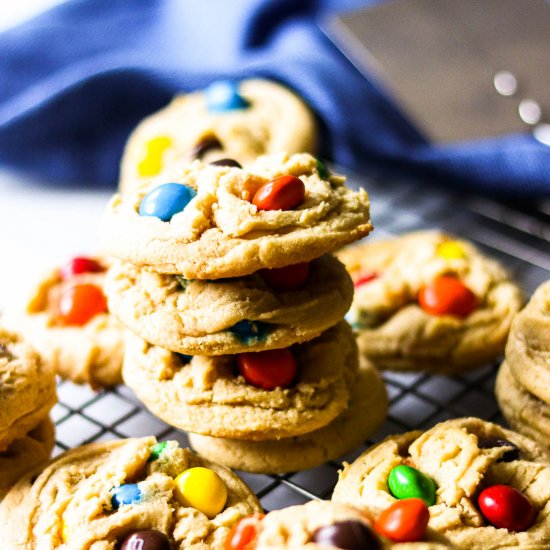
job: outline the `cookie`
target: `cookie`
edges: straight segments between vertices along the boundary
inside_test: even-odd
[[[550,281],[547,281],[536,290],[526,307],[515,317],[506,347],[506,360],[511,373],[520,385],[527,391],[546,403],[550,405]]]
[[[209,437],[196,434],[189,434],[190,445],[203,456],[232,468],[257,473],[279,473],[303,470],[316,467],[329,460],[334,460],[362,444],[370,435],[374,433],[386,417],[388,403],[385,387],[379,374],[371,365],[362,364],[351,390],[350,400],[347,408],[329,424],[315,431],[298,436],[272,441],[249,441]]]
[[[495,391],[498,403],[507,421],[513,428],[550,448],[550,405],[525,389],[516,379],[508,362],[504,361],[497,375]]]
[[[123,326],[108,312],[106,299],[103,293],[107,261],[82,257],[73,259],[66,266],[53,270],[39,281],[26,304],[24,312],[10,312],[8,316],[9,322],[26,336],[48,364],[61,376],[77,383],[89,383],[92,387],[111,386],[121,382],[121,372],[123,353]]]
[[[397,501],[414,496],[429,504],[430,517],[429,526],[459,549],[488,549],[508,547],[533,548],[547,548],[550,543],[550,453],[530,439],[496,425],[472,417],[441,422],[424,433],[417,431],[389,437],[366,451],[351,465],[345,465],[334,491],[333,500],[369,509],[375,514],[379,514]]]
[[[0,452],[0,502],[12,486],[27,472],[48,461],[55,443],[54,439],[55,433],[54,423],[48,417],[25,436],[12,442],[8,448],[4,451]]]
[[[512,319],[523,303],[521,292],[498,263],[483,256],[472,244],[438,231],[421,231],[394,238],[349,247],[336,254],[348,268],[356,287],[354,301],[347,318],[357,331],[360,352],[380,368],[396,370],[425,370],[440,373],[454,373],[483,365],[499,356],[503,351]]]
[[[224,543],[230,529],[240,518],[261,510],[258,501],[245,484],[229,470],[178,447],[177,442],[158,444],[153,437],[90,444],[64,453],[42,470],[31,471],[13,487],[0,506],[0,528],[5,548],[98,548],[113,550],[134,534],[169,542],[174,549],[224,549]],[[146,530],[153,530],[155,534],[143,535]]]
[[[294,153],[315,151],[316,141],[316,125],[314,117],[303,101],[285,87],[271,81],[255,79],[244,81],[237,85],[226,82],[217,82],[205,90],[175,97],[168,106],[144,120],[131,135],[126,146],[121,165],[120,188],[125,191],[130,190],[174,164],[183,163],[199,158],[207,162],[227,158],[246,164],[263,154],[283,152]]]
[[[246,170],[229,166],[208,165],[200,161],[179,165],[157,177],[138,189],[123,195],[115,195],[108,206],[101,225],[102,241],[105,251],[122,260],[140,266],[150,266],[154,271],[180,275],[187,279],[215,279],[248,275],[263,268],[278,268],[312,260],[368,234],[371,230],[368,195],[363,189],[357,192],[344,187],[345,178],[328,173],[325,167],[309,154],[282,154],[259,157]]]
[[[441,550],[452,546],[435,542],[439,536],[432,531],[428,531],[420,542],[396,543],[377,533],[367,512],[344,504],[327,501],[310,501],[308,503],[270,512],[265,517],[255,516],[242,520],[242,526],[247,525],[250,538],[249,548],[256,550],[281,550],[285,549],[300,550],[325,550],[343,548],[358,550],[378,550],[394,548],[401,550]],[[238,525],[231,535],[237,540]]]
[[[238,368],[240,356],[182,356],[152,345],[132,334],[127,335],[123,374],[126,383],[151,412],[172,426],[195,433],[235,439],[260,440],[289,437],[315,430],[329,423],[345,409],[349,399],[350,386],[358,367],[356,346],[351,330],[344,321],[310,342],[294,345],[289,351],[297,367],[296,377],[285,387],[277,386],[269,390],[249,382]],[[261,361],[261,354],[243,354],[257,357]]]
[[[308,264],[298,264],[300,280],[298,288],[284,289],[276,288],[280,283],[288,287],[287,268],[283,268],[282,279],[271,282],[272,277],[279,277],[278,270],[270,270],[265,275],[261,272],[238,279],[198,280],[187,280],[175,275],[160,274],[128,264],[117,263],[110,269],[106,285],[110,311],[136,333],[149,342],[173,351],[194,355],[218,355],[281,348],[316,337],[343,318],[351,303],[353,295],[353,285],[343,265],[332,256],[326,255]],[[301,272],[307,269],[304,279]]]
[[[37,427],[40,422],[47,416],[49,411],[56,401],[55,377],[53,372],[31,346],[23,340],[23,337],[0,326],[0,451],[6,450],[13,441],[25,437],[28,432]]]

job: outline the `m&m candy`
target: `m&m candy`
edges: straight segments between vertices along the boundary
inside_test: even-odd
[[[245,550],[247,547],[256,537],[258,529],[258,525],[265,516],[264,514],[257,513],[241,519],[240,521],[233,526],[225,542],[225,550]]]
[[[298,289],[303,286],[309,277],[310,271],[309,263],[306,262],[287,266],[281,268],[271,269],[266,268],[259,271],[260,275],[267,284],[272,288],[278,291],[289,291]]]
[[[464,318],[471,314],[476,308],[478,303],[476,295],[462,282],[453,276],[443,275],[438,277],[420,289],[418,296],[418,300],[421,308],[429,314],[438,316],[445,315],[449,315]]]
[[[208,152],[212,150],[218,149],[222,149],[223,145],[215,135],[209,135],[202,138],[193,148],[190,154],[191,157],[200,159]]]
[[[87,257],[75,257],[63,266],[60,270],[61,276],[64,281],[76,275],[86,273],[96,273],[105,271],[105,267],[95,260]]]
[[[413,542],[421,540],[425,535],[430,516],[428,508],[423,500],[416,498],[409,498],[395,502],[382,512],[376,520],[374,527],[377,532],[386,537],[396,542]]]
[[[353,520],[348,520],[321,527],[314,532],[311,541],[322,546],[333,547],[349,550],[377,550],[383,547],[378,538],[366,524],[362,522]]]
[[[167,446],[167,442],[159,442],[154,445],[151,449],[150,455],[148,461],[148,462],[152,462],[158,459],[166,448]]]
[[[267,323],[256,321],[242,320],[237,323],[228,329],[241,343],[248,344],[252,344],[263,341],[266,339],[272,327]]]
[[[237,363],[241,374],[249,384],[267,390],[272,390],[278,387],[285,388],[291,386],[295,379],[297,372],[297,364],[295,359],[291,352],[287,349],[279,349],[253,353],[245,353],[237,355]]]
[[[57,317],[60,322],[66,325],[84,325],[96,315],[107,312],[107,301],[101,289],[97,286],[92,284],[87,283],[85,284],[73,284],[62,289],[57,306]]]
[[[139,162],[137,168],[139,176],[144,177],[152,177],[160,173],[162,169],[163,159],[166,150],[172,146],[173,140],[168,136],[156,136],[145,143],[143,156]]]
[[[288,175],[290,176],[280,176],[273,179],[264,184],[257,190],[252,199],[252,203],[260,210],[289,210],[294,208],[301,204],[305,196],[305,188],[304,184],[300,178]]]
[[[209,518],[213,518],[223,510],[227,499],[227,488],[221,477],[211,469],[203,467],[193,467],[179,474],[175,479],[175,496],[180,503],[185,506],[195,508],[204,514]]]
[[[140,530],[142,531],[137,531],[127,536],[122,542],[118,550],[170,550],[171,546],[168,537],[164,534],[155,530]]]
[[[170,221],[175,214],[182,212],[187,205],[196,195],[196,191],[187,185],[176,183],[166,183],[155,188],[145,195],[141,202],[139,210],[140,216],[149,216],[158,218],[166,222]]]
[[[481,448],[508,447],[511,448],[501,457],[500,461],[505,462],[511,462],[519,459],[520,451],[519,447],[510,441],[503,438],[493,437],[487,436],[489,437],[478,437],[478,447]]]
[[[224,159],[219,159],[211,162],[208,164],[212,165],[217,166],[222,166],[233,167],[241,169],[242,165],[235,160],[230,158],[222,158]]]
[[[513,487],[506,485],[493,485],[485,489],[479,494],[478,501],[479,508],[486,519],[493,525],[498,528],[502,528],[516,532],[528,530],[534,522],[536,515],[533,507],[529,499],[522,493]]]
[[[436,498],[436,484],[433,479],[415,468],[407,465],[400,465],[393,468],[390,472],[388,479],[388,484],[391,494],[398,499],[419,498],[425,502],[427,506],[434,505]]]
[[[117,509],[123,505],[129,505],[139,503],[141,500],[141,491],[137,483],[127,483],[111,489],[111,504],[113,509]]]
[[[378,278],[380,276],[376,273],[372,272],[367,272],[369,273],[364,273],[359,276],[353,281],[354,283],[354,287],[357,288],[374,280]]]
[[[439,244],[437,248],[437,255],[442,258],[448,260],[460,259],[466,257],[466,253],[463,246],[457,241],[446,241]]]
[[[208,86],[204,91],[204,95],[206,104],[207,111],[211,113],[218,113],[235,110],[247,109],[251,104],[239,92],[238,86],[235,82],[229,81],[217,81]]]

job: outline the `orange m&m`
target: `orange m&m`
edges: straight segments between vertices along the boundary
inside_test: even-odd
[[[288,175],[289,176],[280,176],[273,179],[264,184],[257,190],[252,199],[252,203],[260,210],[289,210],[295,208],[304,200],[305,194],[305,186],[301,179],[297,177]]]
[[[464,318],[471,314],[476,308],[478,304],[477,296],[461,281],[455,277],[448,275],[443,275],[437,277],[432,281],[420,289],[418,296],[418,302],[422,309],[428,313],[435,316],[449,315]]]

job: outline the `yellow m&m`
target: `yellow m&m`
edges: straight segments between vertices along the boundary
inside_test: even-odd
[[[218,474],[210,469],[202,467],[193,467],[179,474],[175,479],[175,496],[180,503],[185,506],[194,508],[205,514],[208,518],[212,518],[222,511],[225,505],[227,498],[227,488],[224,482]]]
[[[162,169],[162,162],[165,151],[172,145],[173,141],[169,136],[157,136],[146,142],[144,149],[144,154],[138,165],[138,174],[142,177],[151,177],[160,173]]]
[[[460,259],[466,257],[466,252],[461,244],[457,241],[447,241],[438,245],[437,250],[437,255],[447,260]]]

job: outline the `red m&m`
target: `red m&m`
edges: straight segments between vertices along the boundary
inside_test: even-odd
[[[301,263],[274,269],[263,269],[259,271],[260,275],[269,286],[278,291],[286,291],[295,290],[304,285],[308,278],[310,273],[309,263]]]
[[[70,325],[84,325],[96,315],[107,311],[107,302],[102,290],[98,286],[91,284],[74,284],[63,289],[59,298],[58,307],[58,318],[63,324]]]
[[[252,199],[252,203],[260,210],[289,210],[295,208],[304,200],[305,194],[305,186],[301,179],[294,176],[279,176],[269,181],[263,185],[257,190]]]
[[[232,528],[225,543],[225,550],[245,550],[248,546],[256,537],[259,522],[266,516],[263,514],[258,513],[245,517],[232,527]]]
[[[278,387],[289,387],[295,381],[297,370],[297,364],[295,359],[291,352],[287,349],[279,349],[253,353],[245,353],[237,355],[237,361],[240,373],[249,384],[267,390],[273,390]]]
[[[501,484],[488,487],[481,492],[478,498],[478,504],[482,513],[491,524],[498,528],[504,528],[510,531],[525,531],[533,524],[536,517],[534,509],[529,499],[521,492],[510,486]]]
[[[356,288],[368,283],[378,278],[380,276],[376,273],[372,272],[367,272],[369,273],[364,273],[362,274],[354,280],[354,285]]]
[[[437,277],[431,282],[420,289],[418,296],[418,300],[421,308],[429,314],[438,316],[445,315],[449,315],[464,318],[471,314],[477,308],[477,299],[474,293],[462,282],[453,276],[445,275]]]
[[[424,501],[418,498],[407,498],[409,499],[399,500],[383,511],[377,519],[374,526],[377,532],[386,537],[396,542],[413,542],[421,540],[425,535],[430,516],[428,508]]]
[[[66,280],[72,277],[72,276],[84,273],[93,273],[102,272],[106,269],[101,264],[92,258],[84,257],[75,257],[62,267],[60,271],[62,279]]]

